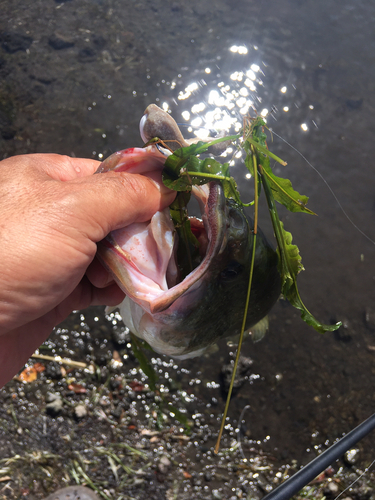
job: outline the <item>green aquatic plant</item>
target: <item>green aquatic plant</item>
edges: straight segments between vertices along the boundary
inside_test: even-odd
[[[307,207],[308,197],[294,190],[290,180],[275,176],[270,165],[270,158],[285,166],[285,162],[269,151],[267,144],[266,124],[262,117],[251,118],[246,117],[241,134],[220,139],[207,143],[202,142],[176,150],[167,158],[163,172],[163,182],[169,188],[178,191],[177,197],[171,208],[171,216],[182,243],[183,253],[187,254],[189,264],[182,269],[185,274],[191,271],[194,258],[198,250],[198,244],[190,229],[187,206],[193,185],[200,185],[216,180],[222,183],[226,197],[231,199],[240,206],[254,205],[254,239],[253,252],[249,257],[251,261],[248,290],[241,333],[233,373],[232,381],[229,389],[217,445],[215,449],[217,453],[231,396],[234,379],[246,323],[247,313],[251,292],[255,258],[256,239],[258,226],[258,200],[263,188],[275,236],[279,261],[278,268],[282,284],[281,291],[283,296],[296,308],[300,311],[302,319],[320,333],[337,330],[341,326],[341,322],[331,325],[323,324],[312,315],[301,299],[297,284],[297,277],[300,271],[304,269],[298,247],[292,243],[292,234],[285,230],[277,212],[276,201],[292,212],[299,212],[311,215],[316,215]],[[208,148],[216,143],[231,140],[246,153],[245,164],[254,180],[254,202],[244,203],[241,199],[236,183],[230,173],[229,163],[221,163],[211,157],[202,159],[198,155],[207,152]]]
[[[307,208],[308,197],[300,194],[294,190],[290,181],[275,175],[270,166],[270,158],[285,166],[286,163],[268,150],[266,141],[267,137],[264,131],[266,124],[260,116],[254,119],[246,119],[242,134],[223,138],[207,143],[201,141],[188,147],[178,149],[166,159],[163,175],[163,182],[169,188],[178,191],[176,200],[171,207],[172,218],[185,247],[185,251],[191,254],[188,249],[192,245],[197,245],[195,238],[190,229],[187,214],[187,205],[190,198],[189,194],[193,185],[201,185],[217,179],[223,184],[225,196],[232,199],[242,207],[254,204],[254,234],[257,234],[258,206],[257,200],[263,187],[277,243],[277,249],[279,257],[279,270],[282,281],[282,295],[295,307],[300,310],[302,319],[321,333],[336,330],[342,324],[327,325],[320,322],[307,310],[300,297],[297,285],[297,276],[303,268],[301,257],[297,246],[292,243],[292,235],[284,229],[283,225],[279,218],[275,201],[283,205],[291,212],[299,212],[315,215],[313,211]],[[255,181],[254,202],[250,203],[242,202],[236,183],[230,173],[229,163],[223,164],[212,158],[199,159],[198,155],[207,152],[208,148],[214,144],[229,140],[236,141],[239,147],[246,152],[245,164]]]

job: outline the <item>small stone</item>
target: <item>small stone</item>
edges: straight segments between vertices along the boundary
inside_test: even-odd
[[[9,125],[10,126],[4,126],[0,128],[1,135],[5,140],[9,140],[13,139],[16,134],[16,130],[13,126]]]
[[[361,108],[364,100],[363,98],[359,98],[357,99],[348,99],[346,100],[346,104],[349,109],[356,110]]]
[[[249,357],[240,356],[238,364],[235,378],[233,388],[238,389],[243,385],[245,381],[250,369],[253,362]],[[229,389],[230,385],[233,371],[234,363],[230,362],[222,367],[221,374],[223,384],[223,388],[226,393]]]
[[[334,482],[330,482],[329,484],[328,482],[328,488],[330,492],[334,494],[338,493],[339,489],[338,485]]]
[[[212,499],[215,500],[222,500],[223,498],[223,497],[219,490],[215,489],[213,490],[212,491]]]
[[[344,461],[345,461],[347,465],[353,465],[358,461],[359,455],[359,449],[354,448],[347,451],[346,452],[344,456]]]
[[[46,397],[47,404],[54,401],[58,399],[62,399],[60,394],[58,393],[47,392]]]
[[[0,35],[0,41],[4,49],[9,53],[14,53],[18,51],[26,51],[30,46],[33,40],[30,36],[29,36],[14,32],[2,32]]]
[[[47,393],[46,400],[49,401],[46,406],[46,411],[49,415],[54,416],[58,414],[62,410],[63,406],[63,402],[61,397],[60,394],[51,393]]]
[[[87,414],[87,409],[85,405],[83,404],[78,404],[74,409],[75,416],[79,419],[81,419],[88,415]]]
[[[114,328],[112,332],[114,341],[119,345],[124,344],[127,342],[128,342],[128,330],[123,328]]]
[[[204,477],[205,481],[209,482],[210,481],[212,480],[212,475],[211,473],[206,471],[204,474]]]
[[[54,34],[49,38],[48,42],[51,47],[56,50],[60,50],[68,48],[74,46],[74,42],[66,38],[61,35]]]
[[[101,50],[105,47],[106,43],[106,42],[105,38],[100,35],[97,35],[93,37],[92,41],[94,45],[95,45],[97,49]]]
[[[348,342],[352,339],[352,335],[351,335],[353,332],[350,325],[349,321],[345,318],[343,318],[342,321],[342,325],[339,329],[335,331],[335,338],[340,341],[344,342]]]
[[[159,471],[164,474],[168,471],[169,466],[171,465],[171,461],[169,459],[166,455],[163,455],[160,459],[158,466]]]
[[[110,412],[113,417],[117,419],[120,419],[124,412],[124,409],[122,405],[118,405],[117,407],[112,410]]]
[[[46,364],[46,368],[45,373],[48,378],[57,379],[61,379],[62,377],[61,367],[59,363],[55,362],[51,362]]]
[[[80,62],[91,62],[95,60],[97,56],[97,53],[95,49],[91,47],[86,47],[82,49],[81,49],[78,54],[78,58]]]

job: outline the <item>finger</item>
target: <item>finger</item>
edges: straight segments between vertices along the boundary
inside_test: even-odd
[[[46,339],[50,333],[51,329],[40,329],[34,328],[32,322],[30,326],[31,333],[26,335],[25,335],[23,329],[19,328],[4,335],[0,336],[0,364],[1,368],[0,373],[0,387],[1,387],[11,380],[14,375],[20,370],[35,351]]]
[[[163,209],[172,203],[176,193],[168,189],[161,183],[161,173],[154,173],[154,179],[141,175],[122,172],[109,172],[73,181],[77,188],[72,195],[72,190],[68,191],[70,212],[77,220],[77,230],[81,229],[87,237],[96,242],[104,238],[110,231],[124,227],[132,223],[150,220],[156,212]],[[79,219],[92,222],[83,226],[79,223]]]
[[[103,288],[114,282],[112,275],[106,270],[97,258],[95,258],[89,266],[86,272],[86,275],[92,285],[98,288]]]
[[[90,306],[115,306],[121,303],[125,297],[125,293],[119,288],[117,284],[113,283],[103,288],[98,288],[92,285],[85,275],[76,289],[58,306],[55,311],[51,311],[51,316],[45,315],[50,319],[54,313],[55,316],[53,322],[55,325],[59,323],[69,315],[74,310],[79,310],[84,309]]]
[[[3,160],[2,165],[20,173],[25,169],[35,174],[38,173],[55,180],[66,181],[91,175],[98,169],[100,162],[92,159],[72,158],[68,156],[55,154],[30,154],[11,157]]]
[[[55,154],[36,154],[34,155],[30,155],[30,161],[36,161],[37,167],[54,180],[67,181],[77,178],[85,177],[94,174],[100,165],[99,161],[91,159],[77,158],[73,158],[68,156]]]
[[[46,155],[50,158],[45,158],[42,164],[45,173],[55,180],[68,181],[76,178],[85,177],[94,174],[98,168],[101,162],[93,159],[77,158],[73,158],[68,156],[54,155]]]
[[[125,293],[119,288],[117,284],[114,283],[104,288],[100,288],[92,287],[92,301],[90,305],[97,306],[105,305],[108,306],[117,306],[123,301],[125,297]]]

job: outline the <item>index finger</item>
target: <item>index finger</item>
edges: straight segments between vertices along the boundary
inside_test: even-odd
[[[77,178],[84,177],[94,174],[98,168],[101,162],[92,159],[76,158],[57,154],[42,153],[38,154],[31,154],[12,157],[3,160],[4,165],[14,163],[16,164],[18,171],[22,168],[31,168],[34,172],[38,170],[41,174],[45,174],[49,177],[55,180],[66,181],[72,180]]]
[[[98,168],[101,162],[91,159],[69,157],[69,156],[53,154],[34,155],[36,156],[41,156],[40,160],[40,164],[44,172],[52,178],[56,180],[67,181],[77,178],[84,177],[94,174]]]

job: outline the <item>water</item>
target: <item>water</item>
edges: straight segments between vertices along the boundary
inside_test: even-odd
[[[310,160],[329,184],[350,218],[374,241],[374,203],[373,132],[375,71],[373,26],[375,6],[369,2],[340,0],[322,1],[277,0],[252,2],[247,1],[185,2],[83,1],[51,2],[37,1],[27,6],[20,0],[2,0],[1,33],[10,32],[10,40],[2,35],[3,44],[0,50],[0,156],[36,152],[50,152],[102,159],[117,150],[141,144],[137,125],[145,107],[152,102],[169,108],[179,123],[189,123],[217,106],[216,98],[236,91],[243,100],[235,107],[237,120],[250,100],[260,114],[264,109],[270,127]],[[282,170],[298,191],[311,197],[309,206],[319,217],[281,212],[286,228],[292,232],[301,252],[306,270],[299,278],[300,292],[308,308],[323,322],[344,321],[345,326],[336,334],[320,335],[300,321],[297,312],[281,300],[270,315],[270,331],[261,343],[245,345],[245,354],[253,358],[252,375],[231,402],[230,418],[237,420],[244,405],[251,404],[244,419],[253,439],[281,460],[300,459],[305,461],[315,455],[314,445],[332,441],[374,412],[374,349],[375,344],[374,245],[356,231],[343,214],[326,185],[296,152],[276,137],[269,148],[289,163]],[[224,346],[219,355],[202,362],[201,358],[181,364],[194,373],[208,368],[211,377],[219,381],[220,365],[228,360]],[[252,188],[238,165],[234,173],[245,196]],[[370,436],[362,443],[362,458],[369,456],[375,440]],[[272,235],[265,211],[260,224]],[[254,71],[247,86],[242,73]],[[241,94],[243,88],[249,89],[246,97]],[[16,33],[32,39],[19,39]],[[191,95],[181,98],[191,88]]]

